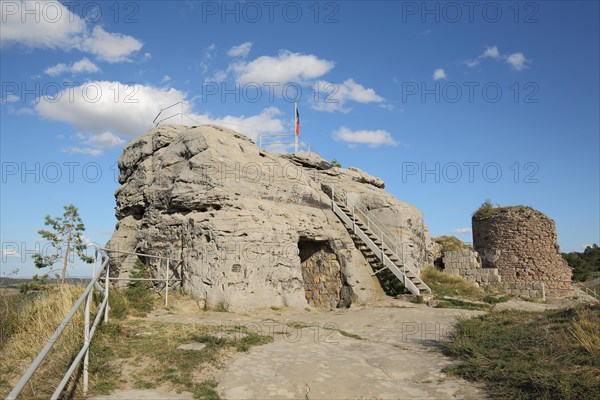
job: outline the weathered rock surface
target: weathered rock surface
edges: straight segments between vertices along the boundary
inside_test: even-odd
[[[558,296],[569,296],[573,294],[571,278],[572,271],[561,255],[557,239],[555,222],[542,213],[532,208],[523,206],[497,207],[488,216],[482,217],[473,216],[472,221],[474,248],[481,256],[484,268],[498,268],[503,284],[513,284],[512,289],[526,292],[540,290],[544,288],[534,285],[542,282],[547,293]]]
[[[179,126],[162,126],[151,130],[129,143],[119,159],[121,187],[115,193],[118,224],[108,246],[113,250],[168,256],[182,260],[170,264],[170,276],[181,280],[184,290],[211,307],[241,310],[277,306],[304,307],[308,306],[329,307],[374,301],[382,296],[382,291],[368,263],[355,247],[346,229],[331,210],[327,190],[344,190],[350,201],[361,203],[377,217],[389,224],[407,250],[407,260],[416,266],[431,261],[431,242],[420,210],[398,200],[383,190],[384,182],[357,169],[330,168],[327,162],[314,153],[300,153],[284,156],[270,154],[259,148],[249,138],[230,130],[214,126],[191,127]],[[113,253],[113,266],[123,275],[127,275],[136,257]],[[149,258],[144,261],[154,266],[155,275],[164,276],[165,264]]]

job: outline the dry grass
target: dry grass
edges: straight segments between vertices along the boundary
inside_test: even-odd
[[[247,336],[242,337],[243,327],[230,331],[211,326],[166,323],[139,319],[115,321],[103,326],[99,338],[92,343],[90,371],[94,378],[92,386],[93,394],[108,394],[117,389],[130,389],[159,388],[166,392],[187,391],[193,393],[195,398],[217,399],[215,378],[217,373],[236,352],[248,351],[251,347],[268,343],[272,338],[247,332]],[[200,351],[180,350],[176,347],[187,343],[202,343],[207,346]],[[231,335],[229,339],[212,335],[218,332],[227,332]]]
[[[5,396],[49,339],[68,312],[83,290],[82,286],[68,285],[61,289],[57,289],[38,294],[29,301],[22,304],[15,318],[15,330],[0,351],[0,396]],[[61,336],[45,360],[40,366],[22,393],[21,398],[36,399],[49,397],[67,369],[73,356],[78,350],[82,343],[82,334],[83,312],[79,311],[66,327]]]
[[[600,399],[600,306],[588,305],[579,308],[538,313],[515,311],[494,312],[482,317],[460,320],[452,339],[446,343],[448,354],[459,358],[459,363],[448,370],[466,379],[483,382],[492,398],[509,399]]]
[[[478,300],[484,298],[484,292],[476,284],[461,277],[448,274],[441,271],[433,266],[426,266],[421,271],[421,278],[432,290],[433,294],[439,296],[455,296],[474,300]]]
[[[594,359],[600,359],[600,312],[595,312],[590,308],[577,309],[577,314],[571,323],[571,325],[568,329],[569,333],[584,350]]]

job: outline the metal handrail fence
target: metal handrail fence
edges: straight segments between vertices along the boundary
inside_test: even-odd
[[[88,392],[89,380],[88,373],[90,345],[99,325],[102,321],[107,323],[109,316],[109,295],[110,281],[122,280],[133,281],[165,281],[165,306],[168,306],[169,282],[170,261],[182,261],[174,258],[141,253],[127,252],[101,248],[97,250],[92,278],[80,296],[75,302],[70,310],[41,350],[37,355],[8,395],[6,400],[16,400],[47,356],[63,332],[80,308],[84,303],[84,324],[83,328],[84,336],[83,344],[64,375],[51,397],[52,400],[59,398],[83,359],[83,382],[82,389],[85,396]],[[165,278],[130,278],[110,277],[110,260],[109,253],[121,253],[162,260],[166,260]],[[91,308],[95,289],[103,296],[97,308],[95,317],[90,327]],[[96,270],[96,264],[98,260],[98,254],[100,254],[100,268]],[[182,281],[178,277],[173,280]],[[103,279],[104,287],[100,284]]]
[[[401,243],[399,246],[396,237],[387,226],[372,214],[368,214],[355,204],[350,204],[346,192],[342,190],[341,196],[336,197],[336,192],[339,196],[332,185],[332,191],[331,193],[332,201],[336,202],[336,198],[341,200],[346,207],[349,207],[352,212],[354,220],[358,215],[358,219],[362,222],[380,238],[382,242],[382,248],[387,248],[397,255],[401,263],[403,268],[413,273],[414,275],[419,276],[418,270],[416,271],[405,262],[404,253]]]

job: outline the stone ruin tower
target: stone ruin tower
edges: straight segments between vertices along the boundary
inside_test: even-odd
[[[546,293],[551,295],[563,297],[573,295],[573,290],[571,281],[572,271],[561,255],[557,240],[557,236],[555,222],[542,213],[529,207],[521,206],[501,207],[489,208],[483,212],[476,212],[472,219],[472,226],[474,245],[475,250],[480,254],[484,268],[498,268],[502,282],[512,284],[516,286],[534,283],[543,283]]]

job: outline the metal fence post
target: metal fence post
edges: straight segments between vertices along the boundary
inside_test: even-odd
[[[93,288],[89,294],[87,298],[85,306],[84,321],[84,345],[88,346],[90,341],[89,337],[90,311],[90,304],[92,300]],[[84,356],[83,373],[83,391],[84,397],[87,393],[88,389],[88,377],[89,355],[89,347]]]
[[[105,296],[107,300],[107,304],[105,309],[104,312],[104,322],[108,324],[109,318],[108,314],[109,312],[109,307],[108,303],[109,293],[109,275],[110,263],[106,265],[105,285]]]

